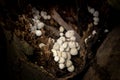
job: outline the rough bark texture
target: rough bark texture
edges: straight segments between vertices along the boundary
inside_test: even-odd
[[[88,70],[83,80],[120,80],[120,76],[119,78],[120,72],[120,63],[119,65],[120,59],[120,27],[117,27],[119,28],[115,28],[112,32],[109,33],[107,37],[98,50],[96,56],[96,58],[93,64]]]

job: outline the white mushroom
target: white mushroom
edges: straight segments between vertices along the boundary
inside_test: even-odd
[[[64,49],[61,45],[60,47],[60,51],[63,52],[65,48]]]
[[[75,41],[76,39],[75,35],[74,37],[73,35],[71,38],[70,36],[70,40]]]
[[[78,50],[75,48],[71,48],[70,53],[72,55],[77,55],[78,54]]]
[[[60,57],[59,62],[60,63],[64,63],[65,61],[66,60],[62,57]]]
[[[65,65],[63,64],[59,64],[59,68],[61,69],[64,69],[65,67]]]
[[[56,43],[53,45],[53,49],[58,50],[59,50],[60,46],[58,43]]]
[[[70,60],[66,60],[65,64],[66,66],[67,67],[73,66],[72,65],[72,61]]]
[[[47,17],[48,20],[52,18],[51,17],[49,14]]]
[[[61,55],[63,54],[59,51],[57,51],[58,58],[59,57],[63,56]]]
[[[65,34],[66,37],[69,38],[73,36],[74,36],[75,33],[74,30],[68,30]]]
[[[92,8],[88,11],[92,14],[96,11],[94,10],[96,9]]]
[[[37,25],[38,30],[39,29],[43,28],[45,24],[43,22],[39,22]]]
[[[54,58],[56,56],[58,56],[57,51],[54,49],[51,50],[53,53]]]
[[[107,29],[105,29],[104,32],[107,33],[110,31]]]
[[[59,39],[57,39],[57,43],[60,45],[64,44],[63,43],[63,40]]]
[[[60,26],[59,30],[60,32],[64,32],[64,30],[63,26]]]
[[[99,16],[99,12],[97,11],[96,10],[93,14],[93,16],[98,17]]]
[[[65,52],[67,53],[67,60],[70,60],[71,58],[71,54],[69,52]]]
[[[67,68],[67,69],[69,72],[73,72],[75,68],[74,67],[73,65]]]
[[[93,17],[94,22],[98,22],[97,23],[99,22],[99,18],[97,17]]]
[[[35,30],[36,37],[37,36],[41,36],[42,34],[43,33],[39,30]]]
[[[97,33],[96,30],[93,30],[92,33],[92,35],[95,35]]]
[[[93,24],[95,25],[99,25],[97,24],[99,23],[94,21]]]
[[[40,43],[39,46],[41,48],[45,46],[45,44],[44,43]]]
[[[61,38],[64,34],[65,33],[60,33]]]
[[[67,39],[63,36],[62,35],[59,39],[63,41],[65,41]]]
[[[69,51],[70,49],[70,47],[68,45],[66,49],[65,47],[65,51]]]
[[[66,59],[67,57],[67,53],[66,52],[62,52],[62,57]]]
[[[75,48],[76,47],[76,43],[74,41],[70,41],[68,44],[70,48]]]
[[[64,42],[62,45],[63,48],[67,48],[68,44],[67,42]]]
[[[55,62],[58,62],[59,61],[59,57],[57,56],[55,56],[54,59]]]

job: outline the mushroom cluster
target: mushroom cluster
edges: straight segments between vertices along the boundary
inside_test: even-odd
[[[59,67],[60,69],[64,69],[66,67],[69,72],[73,72],[75,69],[75,68],[71,59],[71,56],[73,56],[77,55],[79,50],[80,50],[80,46],[78,42],[77,43],[76,38],[74,30],[69,30],[66,32],[65,32],[63,27],[61,25],[59,29],[60,33],[60,36],[56,41],[54,44],[52,49],[51,50],[53,54],[54,60],[54,61],[59,63]]]
[[[92,14],[93,16],[93,22],[94,20],[93,24],[95,25],[98,25],[99,21],[99,13],[96,9],[96,12],[95,9],[88,6],[88,12]]]
[[[41,21],[40,20],[41,17],[46,20],[52,19],[51,18],[51,16],[46,14],[48,13],[44,11],[41,11],[41,14],[36,8],[32,8],[33,18],[32,19],[33,23],[34,24],[30,23],[30,29],[33,34],[34,32],[36,36],[41,36],[42,35],[42,31],[40,30],[46,25]]]

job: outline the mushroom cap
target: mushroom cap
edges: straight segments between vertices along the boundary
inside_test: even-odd
[[[92,8],[88,11],[92,14],[96,11],[94,10],[96,9]]]
[[[73,66],[72,65],[72,61],[70,60],[66,60],[65,64],[66,66],[67,67]]]
[[[96,10],[93,14],[93,16],[98,17],[99,16],[99,12],[97,11]]]
[[[70,40],[75,41],[76,39],[75,35],[74,37],[73,35],[71,38],[70,36]]]
[[[66,69],[70,72],[73,72],[75,68],[72,64],[71,66]]]
[[[36,37],[37,36],[41,36],[42,34],[41,30],[35,30]]]
[[[63,40],[59,39],[57,39],[57,43],[60,45],[64,44],[63,43]]]
[[[60,58],[57,56],[55,56],[54,59],[55,62],[58,62]]]
[[[99,23],[94,21],[93,24],[95,25],[99,25],[97,24]]]
[[[71,58],[71,54],[69,52],[65,52],[67,53],[67,60],[70,60]]]
[[[68,30],[65,34],[66,37],[69,38],[73,36],[74,36],[75,33],[74,30]]]
[[[61,55],[63,54],[59,51],[57,51],[58,58],[59,57],[63,56]]]
[[[51,50],[53,53],[54,58],[56,56],[58,56],[57,51],[54,49]]]
[[[68,44],[68,42],[64,42],[62,45],[63,48],[67,48]]]
[[[60,53],[62,54],[62,57],[66,59],[67,57],[67,53],[65,52]]]
[[[42,22],[38,22],[37,27],[39,29],[43,28],[45,24]]]
[[[59,66],[60,69],[64,69],[65,67],[65,65],[60,63]]]
[[[60,63],[64,63],[65,61],[66,60],[62,57],[60,57],[59,62]]]
[[[60,26],[59,30],[60,32],[64,32],[64,27],[62,26]]]
[[[62,33],[58,34],[62,37],[64,34],[65,33]]]
[[[70,48],[75,48],[76,47],[76,43],[74,41],[70,41],[68,44]]]
[[[99,18],[97,17],[93,17],[94,22],[99,22]]]
[[[58,43],[56,43],[53,45],[53,49],[58,50],[59,50],[60,46]]]
[[[41,48],[46,45],[44,43],[40,43],[39,46]]]
[[[71,48],[70,53],[72,55],[77,55],[78,54],[78,50],[75,48]]]
[[[47,15],[47,18],[48,20],[52,18],[51,17],[50,15]]]

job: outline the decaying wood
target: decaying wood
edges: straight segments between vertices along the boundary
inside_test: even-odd
[[[51,33],[52,31],[54,35],[55,33],[55,36],[59,36],[59,32],[60,33],[58,30],[51,26],[47,25],[45,25],[45,27],[46,29],[51,31]]]
[[[66,23],[57,12],[55,9],[52,9],[51,13],[52,11],[52,17],[58,24],[62,26],[67,30],[74,30],[71,26]],[[75,35],[77,38],[78,43],[80,41],[80,37],[78,33],[75,31]]]

